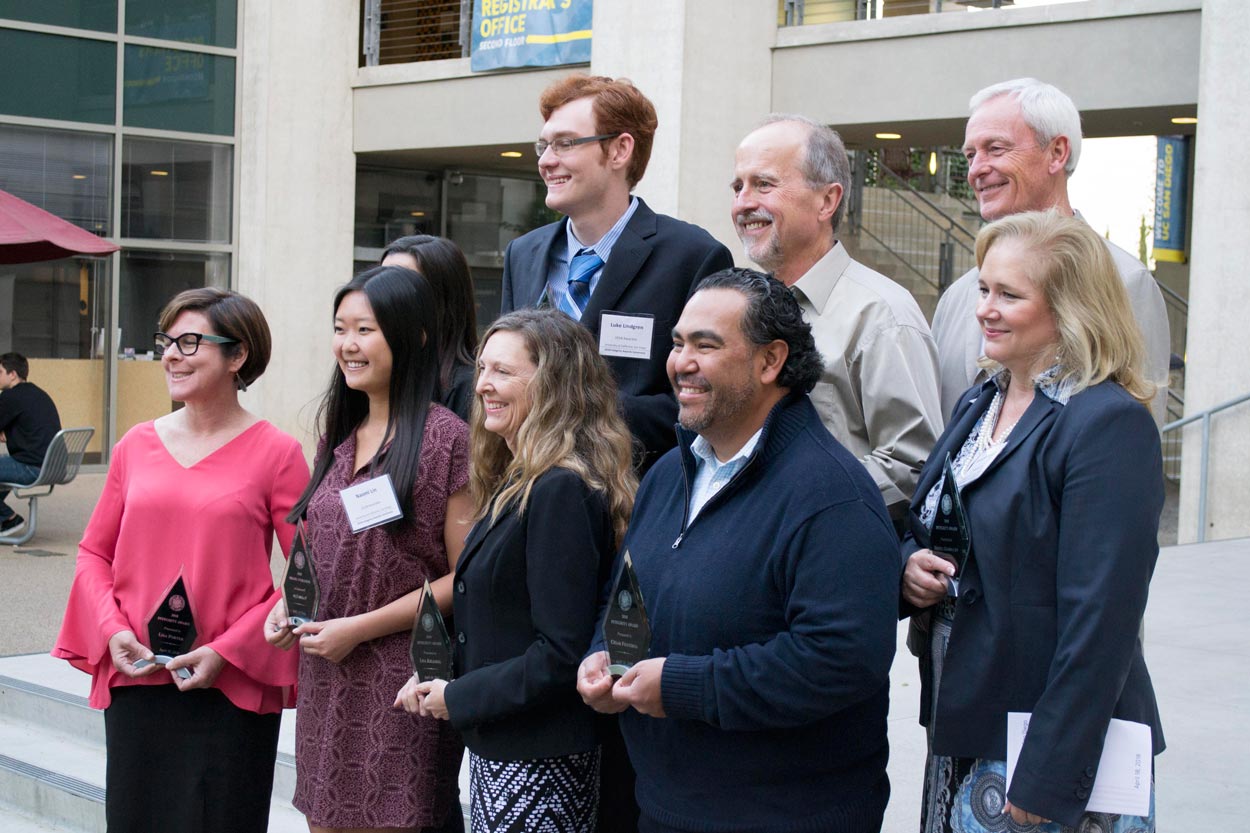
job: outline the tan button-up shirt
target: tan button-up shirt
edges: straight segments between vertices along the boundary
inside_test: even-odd
[[[914,298],[897,283],[853,260],[841,244],[837,244],[792,287],[825,362],[824,374],[810,396],[825,425],[836,438],[861,460],[880,489],[892,518],[904,517],[921,469],[942,428],[936,349],[923,315]]]

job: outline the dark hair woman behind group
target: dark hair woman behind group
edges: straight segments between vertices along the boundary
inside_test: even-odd
[[[474,289],[467,262],[461,250],[449,239],[427,235],[414,235],[396,239],[385,248],[381,264],[411,269],[423,275],[433,289],[439,316],[438,326],[439,340],[437,346],[439,357],[438,389],[435,399],[468,422],[473,396],[474,363],[477,346],[477,325]]]

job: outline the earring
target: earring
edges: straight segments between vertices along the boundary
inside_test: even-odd
[[[248,384],[237,372],[235,375],[235,382],[237,390],[241,392],[246,392],[248,389]]]

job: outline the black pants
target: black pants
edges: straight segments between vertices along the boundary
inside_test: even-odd
[[[237,708],[216,688],[181,692],[173,684],[112,688],[112,702],[105,712],[107,760],[106,773],[106,820],[110,833],[263,833],[267,830],[280,720],[280,714],[261,715]]]

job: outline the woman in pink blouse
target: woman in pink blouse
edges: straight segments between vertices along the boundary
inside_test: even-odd
[[[276,597],[269,563],[275,532],[285,553],[294,531],[285,519],[308,480],[308,469],[298,442],[240,406],[237,394],[264,373],[270,354],[269,328],[257,304],[234,292],[204,287],[180,293],[163,310],[155,337],[171,398],[186,407],[132,429],[115,445],[105,486],[83,537],[63,625],[52,653],[92,675],[90,706],[105,710],[107,760],[106,811],[109,830],[262,831],[266,830],[281,709],[289,704],[297,670],[293,658],[267,644],[260,628]],[[196,633],[190,649],[157,665],[149,638],[149,621],[168,598],[176,609],[190,608]]]
[[[396,266],[379,266],[361,273],[338,291],[333,304],[335,368],[320,411],[322,435],[309,486],[292,514],[306,517],[308,544],[321,591],[317,621],[289,629],[280,599],[266,622],[266,638],[283,648],[299,643],[301,657],[296,732],[297,785],[292,804],[306,815],[312,832],[376,830],[462,830],[463,823],[455,788],[463,747],[457,733],[443,722],[392,709],[393,694],[411,674],[408,640],[425,580],[429,580],[441,607],[450,614],[451,575],[469,526],[468,426],[449,410],[431,401],[437,389],[440,339],[438,305],[430,284],[420,273]],[[351,494],[392,495],[394,511],[368,514]]]

